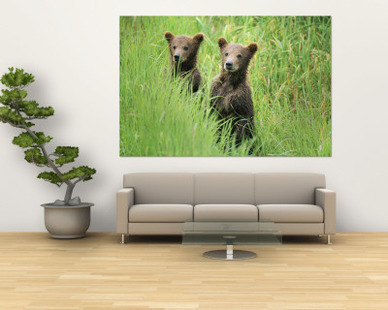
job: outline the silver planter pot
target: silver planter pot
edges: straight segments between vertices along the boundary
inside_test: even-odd
[[[90,208],[95,204],[91,203],[83,203],[76,206],[56,206],[52,204],[45,204],[41,205],[44,209],[45,226],[49,233],[52,238],[65,239],[81,238],[85,237],[90,224]]]

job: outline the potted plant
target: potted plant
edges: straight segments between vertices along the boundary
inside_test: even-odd
[[[90,208],[94,203],[83,203],[79,197],[73,197],[73,191],[77,183],[91,180],[96,170],[87,166],[73,167],[66,172],[62,170],[64,166],[75,161],[78,156],[79,151],[78,147],[66,146],[58,146],[51,153],[46,145],[54,138],[46,135],[42,132],[34,131],[34,120],[45,119],[53,115],[55,110],[51,107],[40,107],[36,101],[26,100],[27,92],[24,88],[34,82],[34,76],[19,69],[9,68],[9,72],[2,76],[1,83],[8,88],[2,90],[2,96],[0,96],[0,121],[19,129],[23,132],[14,138],[12,143],[24,149],[26,161],[40,167],[45,167],[50,169],[39,174],[39,178],[61,187],[64,183],[66,190],[64,200],[57,200],[53,203],[43,204],[45,216],[45,225],[52,238],[83,238],[90,224]]]

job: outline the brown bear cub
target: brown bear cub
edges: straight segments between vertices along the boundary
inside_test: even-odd
[[[169,45],[170,56],[171,60],[172,73],[174,77],[188,78],[189,83],[189,87],[191,87],[193,93],[198,91],[199,87],[201,83],[201,77],[200,72],[197,66],[197,56],[200,45],[204,38],[204,34],[199,33],[192,37],[183,35],[176,36],[169,32],[166,32],[164,35]]]
[[[240,44],[230,44],[223,38],[219,38],[218,43],[222,56],[222,69],[220,74],[214,78],[211,87],[211,104],[218,114],[219,120],[232,120],[232,134],[236,133],[236,144],[239,145],[244,138],[252,138],[254,130],[254,111],[250,86],[247,77],[247,72],[250,61],[258,48],[257,43],[252,43],[245,47]]]

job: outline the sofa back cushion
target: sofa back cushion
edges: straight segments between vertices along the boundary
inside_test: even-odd
[[[194,176],[190,173],[130,173],[124,175],[124,187],[131,187],[135,189],[135,204],[150,204],[154,203],[163,204],[189,204],[193,205],[194,201]]]
[[[325,175],[321,174],[307,173],[257,173],[255,176],[255,204],[314,204],[315,200],[315,188],[326,188]]]
[[[199,173],[195,175],[195,182],[194,180],[195,187],[194,192],[195,196],[194,200],[195,204],[254,204],[254,175],[249,173]]]

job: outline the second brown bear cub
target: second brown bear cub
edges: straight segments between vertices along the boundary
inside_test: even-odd
[[[250,61],[258,48],[257,43],[252,43],[245,47],[240,44],[230,44],[223,38],[219,38],[218,43],[222,56],[222,68],[221,72],[213,81],[211,87],[211,100],[212,106],[217,112],[220,120],[228,120],[232,119],[232,133],[236,133],[236,143],[239,145],[244,138],[252,138],[254,130],[254,112],[250,86],[247,77],[247,72]]]
[[[201,83],[201,77],[200,72],[197,66],[197,56],[200,45],[204,38],[204,34],[199,33],[192,37],[183,35],[175,36],[170,32],[166,32],[164,35],[169,45],[171,64],[173,72],[173,76],[177,78],[177,76],[188,79],[189,85],[191,85],[193,93],[198,91],[199,87]]]

